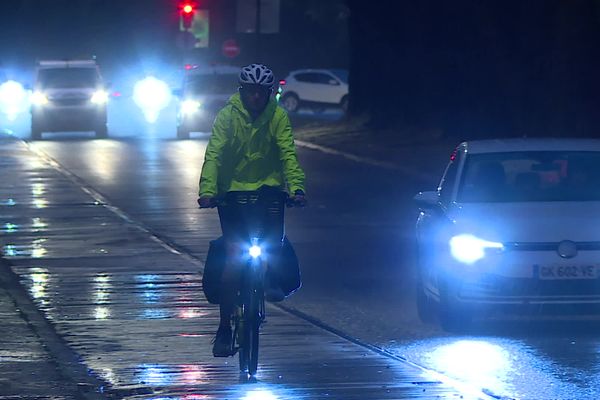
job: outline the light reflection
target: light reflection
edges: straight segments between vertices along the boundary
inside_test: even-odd
[[[167,385],[171,383],[173,379],[172,374],[168,373],[168,369],[164,366],[156,364],[143,364],[138,367],[139,371],[139,375],[138,379],[139,383],[152,386],[162,386]]]
[[[142,314],[141,317],[143,319],[165,319],[170,317],[169,313],[167,310],[163,309],[145,309]]]
[[[7,233],[12,233],[17,231],[19,227],[19,225],[11,223],[5,223],[3,229],[1,230]]]
[[[186,319],[197,318],[202,317],[208,315],[208,312],[202,311],[197,308],[185,307],[180,309],[178,313],[178,317],[182,319]]]
[[[182,371],[181,372],[181,383],[188,385],[195,385],[205,382],[206,375],[199,365],[190,364],[188,365],[183,365],[180,367]]]
[[[35,207],[36,208],[40,209],[45,208],[48,206],[48,201],[44,199],[34,199],[33,198],[32,203]]]
[[[46,270],[41,268],[39,269],[34,269],[37,271],[30,274],[31,284],[29,291],[32,297],[37,300],[46,297],[46,289],[48,285],[49,276]]]
[[[92,146],[85,147],[83,157],[87,161],[88,165],[100,179],[106,182],[114,182],[116,176],[121,169],[121,161],[126,158],[125,156],[126,148],[124,144],[108,140],[102,140],[100,141],[95,141]]]
[[[47,239],[35,239],[31,245],[20,245],[8,244],[3,247],[3,252],[5,256],[12,257],[22,257],[41,258],[47,254],[47,250],[44,248],[43,244]]]
[[[484,387],[492,390],[496,393],[506,391],[507,376],[512,373],[513,367],[509,352],[500,346],[483,340],[459,340],[443,345],[437,346],[427,357],[433,369],[447,375],[460,377],[461,381],[476,383],[478,387]]]
[[[141,291],[141,296],[144,302],[150,304],[158,302],[161,296],[159,290],[157,290],[157,286],[154,282],[158,279],[158,275],[152,274],[144,274],[135,276],[136,281],[141,282],[137,286],[145,290]]]
[[[10,245],[5,245],[3,249],[3,253],[7,256],[11,257],[15,257],[17,255],[17,251],[15,245],[9,244]]]
[[[116,385],[118,382],[113,370],[110,368],[101,368],[99,371],[99,375],[105,380],[112,385]]]
[[[32,192],[33,196],[38,197],[39,197],[45,194],[46,190],[45,185],[42,183],[33,183],[32,186]]]
[[[44,222],[42,222],[41,218],[36,217],[32,219],[32,227],[38,229],[42,229],[47,227],[47,224]]]
[[[94,313],[94,318],[98,320],[102,320],[106,319],[110,317],[110,311],[108,307],[96,307]]]
[[[257,389],[247,392],[246,395],[241,399],[244,400],[279,400],[279,397],[274,394],[270,391],[265,389]]]
[[[99,274],[93,277],[93,298],[96,305],[105,304],[109,303],[109,300],[112,287],[111,280],[110,276],[103,274]],[[95,311],[95,315],[96,319],[107,319],[110,315],[110,311],[108,307],[96,307]]]
[[[11,199],[1,200],[0,201],[0,205],[3,206],[12,206],[16,205],[16,201],[15,203],[14,199],[10,198]]]

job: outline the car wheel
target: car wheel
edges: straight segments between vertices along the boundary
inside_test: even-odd
[[[101,139],[106,138],[108,137],[108,133],[107,126],[105,125],[101,125],[95,129],[95,134],[96,138]]]
[[[189,139],[190,137],[190,131],[185,129],[182,127],[177,127],[177,139]]]
[[[289,112],[294,112],[298,110],[300,104],[299,99],[297,95],[293,93],[286,93],[282,98],[281,103],[284,109]]]
[[[348,97],[347,95],[343,97],[340,103],[340,107],[342,110],[344,114],[346,114],[348,110],[348,104],[349,102]]]
[[[435,318],[435,309],[434,304],[425,293],[422,281],[419,279],[416,290],[416,298],[417,312],[420,320],[424,323],[433,323]]]

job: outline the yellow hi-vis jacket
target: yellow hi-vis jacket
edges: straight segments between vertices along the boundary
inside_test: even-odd
[[[287,113],[278,105],[274,99],[270,99],[265,109],[254,122],[242,103],[239,93],[235,93],[230,99],[225,107],[217,114],[205,155],[200,180],[199,197],[220,196],[231,191],[254,191],[265,185],[289,190],[292,194],[297,190],[304,190],[305,175],[298,162],[291,126]]]

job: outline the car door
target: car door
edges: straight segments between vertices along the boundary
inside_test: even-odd
[[[320,91],[321,101],[326,103],[335,104],[340,103],[342,98],[346,93],[346,89],[338,77],[334,75],[327,72],[318,72],[316,79],[320,87]]]
[[[305,101],[314,102],[319,101],[320,97],[320,84],[318,84],[318,77],[312,72],[301,72],[294,75],[295,82],[293,87],[288,87],[287,90],[296,92],[298,96],[301,101]]]

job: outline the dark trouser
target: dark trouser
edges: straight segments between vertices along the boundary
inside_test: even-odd
[[[259,238],[261,244],[274,246],[280,244],[284,236],[284,221],[285,193],[276,188],[264,187],[257,191],[247,192],[228,192],[223,205],[218,206],[221,227],[226,246],[226,260],[221,280],[220,314],[221,326],[228,326],[233,312],[238,291],[241,285],[241,268],[245,265],[247,258],[246,252],[252,238]]]

